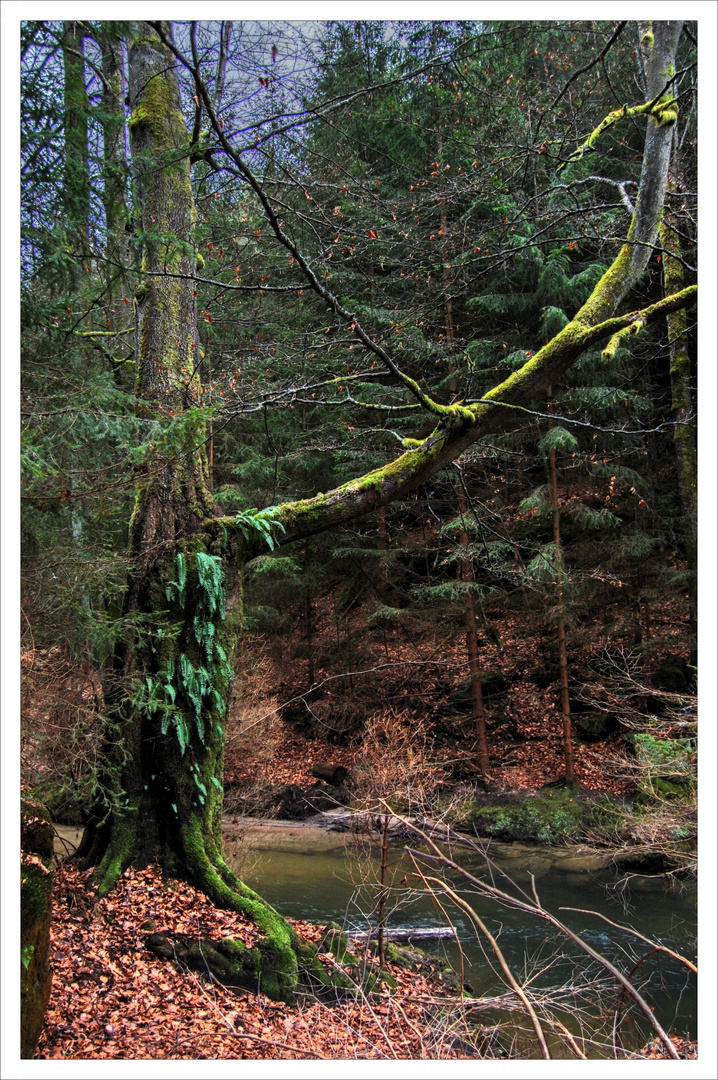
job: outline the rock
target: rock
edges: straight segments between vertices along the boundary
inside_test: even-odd
[[[680,694],[688,693],[690,688],[690,670],[684,658],[676,654],[667,654],[660,662],[653,672],[652,681],[655,688],[665,691]]]
[[[341,765],[333,765],[326,763],[316,763],[312,769],[312,776],[333,786],[338,787],[342,785],[346,780],[349,774],[347,769]]]
[[[21,1058],[33,1059],[40,1035],[51,990],[52,974],[49,955],[53,881],[52,859],[54,832],[47,809],[32,799],[23,798],[21,810],[22,821],[21,882]]]
[[[578,712],[573,715],[574,730],[578,740],[585,743],[592,743],[604,740],[620,729],[620,724],[613,714],[600,712],[596,713],[582,713]]]

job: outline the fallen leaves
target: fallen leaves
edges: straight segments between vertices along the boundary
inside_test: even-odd
[[[237,995],[157,958],[143,947],[143,939],[149,929],[217,937],[232,935],[250,945],[256,940],[256,929],[242,916],[216,909],[204,895],[181,881],[163,878],[157,869],[127,870],[110,896],[98,901],[88,875],[64,864],[57,872],[51,948],[53,988],[37,1055],[40,1059],[250,1059],[426,1057],[435,1040],[433,1009],[448,999],[427,977],[389,966],[397,983],[396,998],[385,991],[371,1004],[361,997],[331,1009],[317,1002],[293,1008],[260,995]],[[309,923],[292,922],[301,937],[318,944],[324,929]]]

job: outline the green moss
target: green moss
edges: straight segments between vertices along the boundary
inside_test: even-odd
[[[133,110],[129,120],[130,129],[142,124],[149,129],[163,149],[174,149],[174,143],[169,139],[168,118],[172,110],[178,107],[169,80],[163,75],[159,74],[150,78],[143,90],[140,99]],[[151,41],[152,47],[159,47],[159,38]]]
[[[20,960],[21,966],[21,1055],[23,1059],[33,1057],[42,1026],[50,992],[52,976],[49,957],[52,902],[54,875],[51,868],[53,840],[52,826],[45,809],[36,802],[24,797],[22,801],[22,817]]]
[[[609,113],[572,154],[567,161],[561,163],[557,168],[557,174],[581,159],[587,151],[594,148],[601,137],[607,129],[626,119],[634,119],[642,115],[652,116],[660,126],[670,123],[674,123],[677,118],[677,106],[674,98],[662,98],[657,101],[652,101],[630,107],[626,105]]]
[[[580,800],[571,793],[570,789],[557,789],[538,796],[531,797],[520,803],[489,807],[484,807],[477,811],[474,822],[480,834],[510,840],[534,842],[547,845],[564,842],[581,831],[584,809]]]
[[[92,880],[97,887],[97,894],[99,898],[106,896],[116,884],[124,870],[131,863],[135,833],[135,826],[129,815],[122,817],[117,811],[114,818],[111,836],[104,856],[94,872]],[[132,819],[137,815],[132,814]]]

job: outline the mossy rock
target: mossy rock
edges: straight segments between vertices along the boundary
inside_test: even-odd
[[[533,842],[548,845],[571,839],[582,830],[584,809],[581,799],[566,788],[556,788],[513,804],[505,804],[498,806],[485,806],[477,811],[473,823],[481,835],[508,841]]]
[[[461,980],[450,964],[443,958],[425,951],[414,945],[390,942],[386,945],[385,956],[390,962],[406,970],[423,971],[431,978],[441,984],[446,990],[458,992],[462,990]],[[463,983],[463,990],[467,993],[474,993],[469,983]]]
[[[508,689],[508,682],[500,672],[490,672],[481,679],[482,694],[485,706],[491,708],[504,697]],[[471,679],[464,681],[461,685],[452,690],[447,697],[448,703],[458,709],[471,709],[472,703],[472,696]]]
[[[348,960],[354,961],[356,958],[349,952],[346,934],[341,929],[335,922],[327,926],[319,946],[319,952],[330,953],[334,956],[338,963],[344,963]]]
[[[50,963],[50,930],[54,874],[51,866],[54,832],[47,809],[34,800],[23,798],[21,810],[22,830],[21,881],[21,1058],[33,1059],[40,1035],[51,990],[52,974]]]
[[[573,724],[576,737],[579,742],[590,744],[603,741],[618,730],[620,725],[616,718],[612,714],[599,712],[600,713],[576,713],[573,717]]]
[[[638,783],[640,801],[649,803],[654,800],[685,801],[694,799],[696,786],[695,771],[696,748],[694,740],[660,739],[645,733],[638,733],[630,736],[627,740],[642,768]]]

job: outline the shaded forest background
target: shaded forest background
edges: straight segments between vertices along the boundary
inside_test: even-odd
[[[578,739],[576,778],[588,787],[635,792],[639,772],[653,771],[666,790],[690,768],[695,723],[689,699],[695,675],[695,326],[692,312],[616,343],[609,355],[592,348],[548,395],[414,493],[362,521],[259,556],[245,570],[243,676],[236,684],[232,731],[266,756],[281,736],[267,712],[336,747],[380,746],[399,772],[418,754],[457,779],[496,777],[506,787],[537,787],[563,777],[568,728]],[[123,612],[128,534],[136,476],[207,424],[212,496],[226,514],[240,514],[328,490],[395,457],[404,440],[429,433],[373,353],[296,281],[292,258],[275,243],[253,193],[218,166],[187,81],[184,100],[193,140],[201,403],[183,413],[136,407],[134,321],[145,296],[140,253],[154,238],[137,229],[125,151],[121,25],[27,23],[23,30],[24,190],[23,305],[23,650],[27,712],[27,748],[45,742],[59,772],[44,793],[59,813],[77,813],[95,786],[103,703],[113,691],[110,659],[118,637],[143,636],[142,615]],[[315,273],[351,302],[375,344],[403,360],[406,373],[444,402],[477,400],[566,324],[600,278],[628,224],[644,138],[635,121],[619,125],[564,171],[576,145],[625,95],[625,76],[641,67],[630,28],[608,23],[364,24],[200,25],[198,46],[212,100]],[[695,266],[695,47],[688,27],[681,43],[680,105],[664,234],[633,302],[643,307],[663,296],[669,269],[690,284]],[[245,750],[229,758],[228,781],[258,769]],[[29,702],[48,694],[44,714]]]
[[[237,915],[231,952],[236,978],[282,1002],[331,983],[318,934],[280,918],[224,861],[221,813],[301,818],[342,805],[441,819],[488,837],[608,849],[635,871],[690,877],[696,869],[697,500],[696,473],[697,47],[695,23],[505,22],[150,23],[29,21],[22,24],[22,793],[59,820],[87,826],[76,869],[59,876],[65,915],[87,890],[108,911],[135,887],[154,889],[152,861]],[[616,316],[581,349],[570,336]],[[104,1037],[99,1027],[80,1053],[93,1056]],[[556,378],[541,377],[554,348]]]

